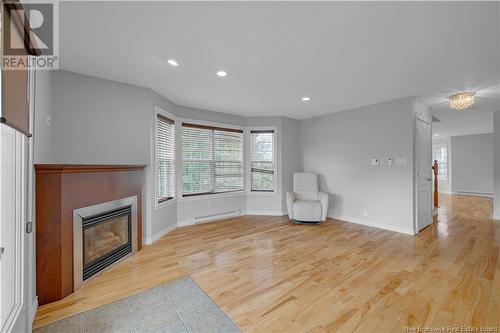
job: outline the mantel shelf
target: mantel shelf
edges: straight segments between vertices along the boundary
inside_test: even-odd
[[[139,171],[143,170],[146,165],[103,165],[69,164],[35,164],[35,170],[39,173],[80,173],[103,172],[110,172],[133,171]]]

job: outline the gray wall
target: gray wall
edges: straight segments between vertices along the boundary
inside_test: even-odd
[[[287,149],[287,160],[282,162],[282,122],[286,123],[284,132],[291,145],[298,145],[298,138],[294,137],[298,128],[298,120],[279,117],[267,117],[247,118],[216,112],[195,109],[176,105],[149,89],[108,80],[65,71],[41,73],[39,80],[36,120],[35,163],[125,164],[146,164],[143,194],[144,219],[143,234],[146,240],[169,230],[179,224],[184,224],[192,221],[197,217],[235,210],[247,211],[247,209],[272,214],[282,213],[285,193],[281,188],[281,183],[285,177],[290,182],[289,173],[296,170],[299,162],[298,152],[293,153],[293,147]],[[155,105],[183,119],[190,119],[242,126],[276,126],[278,130],[278,168],[278,193],[272,196],[242,196],[199,198],[179,198],[176,204],[158,207],[154,203],[154,176],[150,168],[154,163],[154,139]],[[52,126],[47,126],[46,121],[47,114],[52,118]],[[281,169],[286,164],[286,173],[281,173]]]
[[[500,219],[500,110],[494,113],[494,147],[494,191],[495,195],[494,216],[495,219]]]
[[[122,163],[135,164],[149,164],[150,156],[149,152],[152,105],[152,94],[150,90],[130,85],[64,71],[56,71],[53,77],[54,142],[54,162],[59,163],[118,164]]]
[[[152,198],[154,186],[150,168],[153,150],[153,144],[154,104],[171,111],[175,105],[149,89],[65,71],[55,71],[50,74],[41,72],[38,77],[37,98],[35,121],[35,163],[114,164],[137,164],[146,165],[143,198],[144,215],[143,234],[145,238],[150,237],[163,229],[176,226],[177,210],[175,205],[160,209],[155,208]],[[52,118],[52,126],[47,126],[46,119],[48,113]]]
[[[453,167],[452,180],[452,192],[469,192],[483,194],[490,194],[494,193],[493,184],[493,134],[479,134],[475,135],[457,136],[451,137],[451,147],[452,153],[451,158]]]
[[[53,154],[54,146],[53,148],[52,141],[53,132],[47,122],[47,118],[52,121],[54,117],[52,103],[52,71],[38,71],[36,74],[36,80],[35,85],[36,87],[34,120],[35,124],[34,135],[34,157],[35,163],[50,163],[54,161]]]
[[[282,195],[282,209],[286,211],[286,192],[293,191],[293,173],[301,171],[300,159],[300,121],[291,118],[283,117],[282,120],[282,140],[284,144],[282,146],[282,159],[283,163],[282,172],[282,186],[284,195]]]
[[[309,119],[302,121],[300,127],[302,158],[303,169],[320,174],[320,188],[330,194],[330,207],[328,215],[346,220],[412,234],[414,226],[413,205],[414,196],[413,173],[413,144],[414,120],[412,102],[411,97]],[[406,165],[380,166],[371,166],[371,158],[390,158],[406,158]]]

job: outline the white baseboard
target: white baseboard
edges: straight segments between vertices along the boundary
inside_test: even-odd
[[[155,234],[150,237],[143,238],[142,241],[143,244],[148,245],[152,244],[173,230],[176,229],[177,225],[169,225]]]
[[[397,227],[396,226],[388,225],[376,222],[369,221],[351,217],[341,216],[337,214],[328,214],[328,217],[339,220],[347,222],[352,223],[363,225],[376,228],[381,229],[392,231],[409,235],[415,235],[413,229]]]
[[[246,210],[243,215],[256,215],[275,216],[282,216],[287,215],[287,211],[283,210],[284,211],[264,211],[250,210]]]
[[[30,318],[32,324],[34,320],[37,312],[38,306],[38,298],[36,295],[35,298],[31,306],[30,313]]]
[[[452,193],[456,195],[475,196],[491,198],[494,198],[494,194],[490,193],[480,193],[474,192],[457,191]]]

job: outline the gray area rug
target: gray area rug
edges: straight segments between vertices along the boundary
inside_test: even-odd
[[[229,318],[204,292],[191,278],[187,277],[160,286],[80,314],[73,316],[34,330],[35,333],[73,333],[135,332],[139,333],[146,332],[174,332],[184,333],[241,332],[238,328]]]

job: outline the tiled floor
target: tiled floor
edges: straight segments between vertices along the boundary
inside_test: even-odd
[[[240,332],[237,327],[226,315],[196,284],[192,279],[188,277],[146,291],[57,322],[40,328],[33,332],[38,333],[74,333],[135,332],[139,333],[146,332],[198,333],[207,332]]]

